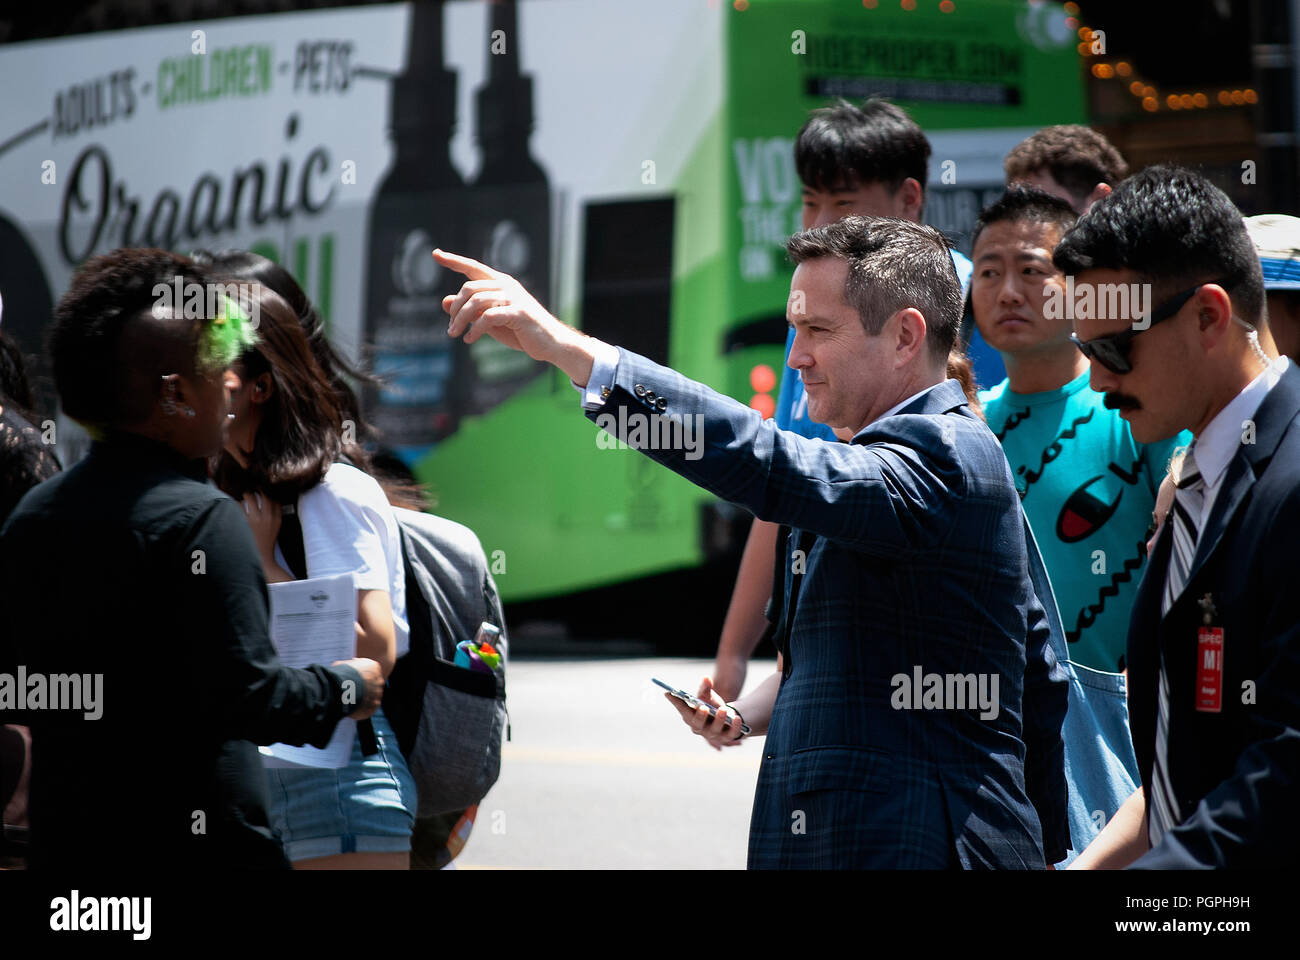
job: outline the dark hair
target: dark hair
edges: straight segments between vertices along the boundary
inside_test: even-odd
[[[1261,265],[1239,210],[1221,190],[1195,171],[1171,165],[1150,166],[1122,183],[1114,192],[1097,202],[1058,245],[1052,260],[1067,276],[1093,269],[1131,270],[1141,281],[1152,284],[1157,302],[1196,283],[1223,281],[1242,319],[1257,324],[1261,321],[1264,299]]]
[[[241,304],[259,318],[258,343],[235,361],[247,381],[269,372],[274,388],[262,407],[262,420],[251,451],[246,452],[248,467],[243,469],[228,451],[222,450],[215,458],[214,477],[219,487],[238,500],[248,491],[263,492],[279,503],[292,503],[303,493],[319,484],[342,452],[342,419],[329,381],[313,357],[305,335],[289,305],[268,286],[250,283],[244,292],[255,302]]]
[[[314,305],[289,271],[277,263],[250,251],[226,250],[215,252],[200,250],[192,254],[195,262],[238,280],[260,283],[275,292],[294,311],[313,358],[333,391],[335,405],[343,421],[352,421],[355,435],[342,444],[342,454],[356,467],[371,475],[379,482],[391,504],[421,511],[429,508],[428,492],[412,476],[397,474],[381,465],[388,462],[371,455],[362,443],[375,437],[375,432],[361,414],[357,396],[344,375],[365,382],[378,383],[378,379],[355,368],[340,356],[327,337],[324,323]]]
[[[1028,222],[1058,227],[1058,238],[1070,230],[1078,220],[1078,214],[1067,201],[1037,188],[1014,186],[1009,188],[995,201],[980,212],[972,237],[972,249],[985,228],[997,222]]]
[[[69,288],[54,310],[54,321],[48,343],[56,385],[65,414],[86,424],[134,424],[146,419],[161,390],[161,378],[171,372],[191,376],[200,371],[199,349],[213,333],[213,314],[186,317],[180,305],[155,311],[160,301],[156,288],[207,282],[206,276],[188,259],[160,249],[121,249],[87,260],[73,275]],[[217,357],[203,370],[210,373]]]
[[[935,229],[900,219],[853,216],[792,235],[785,246],[795,265],[814,259],[833,256],[849,263],[843,300],[857,310],[868,335],[878,335],[888,318],[900,310],[913,306],[923,314],[927,325],[926,335],[933,357],[947,359],[953,347],[962,312],[961,291],[947,240]]]
[[[1024,140],[1009,152],[1004,160],[1004,170],[1009,183],[1045,170],[1081,204],[1100,182],[1116,186],[1127,176],[1128,166],[1121,154],[1102,134],[1084,125],[1058,125],[1043,128]]]
[[[896,192],[908,177],[916,179],[923,191],[927,182],[930,145],[922,130],[906,112],[889,101],[871,98],[858,107],[843,100],[832,106],[814,110],[799,132],[795,144],[795,161],[798,174],[804,185],[819,190],[850,188],[874,182],[885,183],[891,192]]]
[[[26,362],[19,344],[5,333],[0,330],[0,401],[5,399],[21,413],[26,419],[30,419],[34,409],[34,398],[27,372]]]
[[[344,376],[365,382],[378,383],[377,379],[351,365],[339,355],[327,337],[324,322],[311,301],[289,271],[274,261],[253,252],[233,249],[214,252],[199,250],[190,254],[196,264],[239,280],[258,282],[268,287],[285,300],[295,313],[306,337],[313,356],[331,384],[339,410],[344,419],[351,419],[355,425],[358,439],[363,440],[373,434],[369,424],[363,421],[356,395]]]

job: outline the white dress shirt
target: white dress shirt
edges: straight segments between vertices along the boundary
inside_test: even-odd
[[[1201,514],[1194,518],[1198,531],[1204,530],[1228,467],[1243,441],[1247,423],[1253,419],[1268,392],[1277,384],[1289,366],[1289,360],[1283,355],[1272,363],[1217,414],[1206,426],[1195,440],[1195,462],[1204,481],[1204,493]]]

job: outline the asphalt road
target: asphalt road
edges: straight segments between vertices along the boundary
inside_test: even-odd
[[[454,865],[458,868],[535,869],[744,869],[748,825],[763,738],[718,753],[690,732],[650,679],[656,677],[694,693],[701,677],[711,672],[712,660],[647,658],[643,659],[514,660],[506,681],[513,739],[504,745],[501,778],[481,804],[471,837]],[[775,660],[755,660],[751,666],[745,689],[756,686],[775,669]]]

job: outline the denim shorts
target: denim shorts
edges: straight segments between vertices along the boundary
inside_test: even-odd
[[[355,852],[409,852],[417,800],[416,787],[394,733],[381,710],[371,717],[380,752],[363,759],[359,738],[354,739],[352,757],[348,766],[337,769],[267,769],[271,825],[278,834],[290,861]]]

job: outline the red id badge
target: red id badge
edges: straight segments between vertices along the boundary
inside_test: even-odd
[[[1221,713],[1223,686],[1224,633],[1222,627],[1198,627],[1197,682],[1195,707],[1197,712]]]

